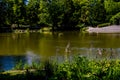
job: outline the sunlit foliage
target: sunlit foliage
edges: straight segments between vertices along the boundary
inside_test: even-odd
[[[84,27],[81,25],[88,26],[96,26],[103,23],[109,23],[111,18],[116,14],[120,12],[120,1],[118,0],[1,0],[0,5],[0,16],[3,16],[1,17],[0,18],[0,22],[1,22],[0,26],[9,26],[13,24],[17,24],[19,28],[19,25],[26,25],[43,27],[46,26],[52,27],[53,31],[55,29],[65,29],[69,30],[78,27]]]

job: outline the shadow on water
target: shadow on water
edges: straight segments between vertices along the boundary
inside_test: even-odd
[[[0,72],[3,71],[5,71],[13,69],[16,65],[17,64],[21,62],[22,62],[23,66],[25,64],[32,65],[32,62],[39,63],[40,61],[40,57],[32,52],[31,51],[27,51],[29,52],[26,52],[26,55],[20,56],[0,56]]]
[[[69,48],[71,49],[71,51],[69,57],[73,56],[73,54],[79,54],[77,55],[88,57],[90,59],[120,59],[120,53],[119,55],[120,49],[120,48],[85,48],[87,47],[82,48],[74,47]],[[62,54],[60,53],[64,51],[65,47],[57,47],[56,52],[58,54],[56,54],[59,59],[59,55]]]
[[[120,49],[120,48],[85,48],[71,47],[70,50],[69,54],[67,54],[67,57],[69,61],[71,61],[74,55],[73,54],[75,53],[81,55],[79,56],[84,56],[90,59],[109,59],[107,60],[116,59],[120,59],[120,53],[119,55]],[[18,62],[22,61],[23,65],[24,64],[32,65],[32,62],[39,63],[41,63],[39,62],[43,59],[38,55],[37,55],[34,53],[30,51],[26,52],[26,55],[22,56],[0,56],[0,71],[4,71],[8,70],[13,69]],[[62,52],[67,53],[65,51],[66,47],[56,47],[56,55],[54,56],[50,56],[48,60],[53,60],[51,61],[58,60],[56,61],[60,63],[66,60],[66,54],[65,55],[61,55],[61,53],[64,53]]]
[[[15,65],[17,63],[19,62],[17,61],[22,61],[24,64],[25,60],[25,56],[0,56],[0,71],[4,71],[12,69]]]
[[[53,60],[57,60],[58,62],[62,62],[65,60],[65,49],[67,46],[68,42],[70,42],[70,49],[69,47],[67,48],[71,50],[70,51],[70,52],[66,50],[66,51],[70,53],[67,55],[69,60],[72,60],[73,55],[79,54],[81,56],[85,56],[89,58],[90,59],[119,59],[120,57],[120,53],[119,55],[120,49],[120,43],[119,45],[120,38],[120,34],[81,34],[77,32],[59,32],[61,33],[47,34],[49,33],[43,34],[39,33],[19,34],[11,33],[13,34],[0,34],[0,70],[9,70],[13,68],[17,62],[21,61],[30,65],[32,64],[32,61],[37,62],[39,62],[46,59]],[[12,44],[12,48],[11,46]],[[9,55],[11,56],[8,56]]]

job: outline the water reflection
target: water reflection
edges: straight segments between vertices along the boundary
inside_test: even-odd
[[[81,48],[75,47],[71,47],[71,54],[70,56],[74,56],[72,54],[76,54],[75,53],[81,56],[84,56],[89,58],[90,59],[120,59],[120,53],[119,55],[120,49],[120,48],[85,48],[87,47]],[[61,51],[62,53],[65,48],[66,47],[59,47],[59,51],[57,51],[57,55],[61,54]]]
[[[32,62],[39,63],[40,61],[40,57],[32,52],[30,51],[26,52],[26,55],[22,56],[0,56],[0,71],[2,71],[6,70],[4,71],[12,69],[16,66],[17,63],[22,62],[24,66],[24,64],[32,65]]]
[[[22,33],[18,34],[14,33],[10,33],[0,34],[0,68],[3,69],[7,69],[7,70],[14,66],[17,61],[21,60],[31,65],[32,60],[33,62],[34,57],[36,57],[35,61],[39,61],[43,60],[50,59],[54,60],[55,59],[60,62],[64,61],[65,49],[69,41],[70,43],[70,49],[69,60],[75,54],[80,54],[81,56],[85,56],[90,58],[91,59],[100,59],[104,58],[111,59],[119,59],[120,57],[120,53],[119,55],[120,49],[120,42],[119,44],[120,38],[120,34],[84,34],[76,32],[61,32],[59,33],[46,34],[38,33],[28,33],[30,34]],[[9,63],[9,67],[7,67],[8,65]]]
[[[68,59],[70,62],[73,58],[73,54],[75,53],[81,55],[79,56],[84,56],[90,59],[120,59],[120,53],[119,55],[120,49],[120,48],[85,48],[71,47],[71,54],[68,55]],[[41,56],[40,58],[40,55],[37,55],[31,51],[26,52],[26,55],[22,56],[0,56],[0,71],[5,70],[9,70],[13,68],[16,64],[17,63],[20,61],[22,61],[24,65],[25,63],[31,65],[32,65],[32,62],[39,63],[43,60]],[[65,61],[65,59],[66,59],[64,55],[61,55],[61,52],[62,54],[65,50],[65,47],[56,47],[56,55],[52,56],[50,56],[48,60],[53,60],[51,61],[55,60],[59,62],[59,63]]]
[[[25,63],[25,56],[0,56],[0,71],[9,70],[13,68],[16,64],[17,63],[20,61],[23,61],[21,62]]]
[[[40,62],[40,58],[39,55],[37,55],[30,51],[29,50],[26,54],[26,61],[28,65],[32,65],[32,62],[39,63]]]

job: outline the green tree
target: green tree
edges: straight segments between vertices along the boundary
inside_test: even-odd
[[[55,28],[58,29],[64,29],[69,30],[75,28],[76,24],[77,26],[78,20],[77,18],[78,14],[79,13],[74,13],[75,11],[75,7],[73,1],[71,0],[67,1],[69,0],[53,0],[48,3],[49,5],[48,9],[51,21],[53,22],[51,22],[54,30]]]
[[[39,19],[38,24],[41,26],[51,26],[50,23],[51,23],[50,18],[49,11],[48,13],[48,8],[47,3],[48,5],[47,1],[43,0],[40,0],[39,9],[39,14],[38,15]]]
[[[114,0],[105,0],[105,2],[104,0],[105,8],[108,14],[112,14],[112,15],[117,13],[120,12],[120,2],[118,2]]]
[[[92,26],[96,26],[99,24],[110,21],[113,23],[115,22],[115,24],[119,24],[119,17],[118,13],[120,12],[120,1],[118,0],[1,0],[0,3],[0,16],[3,16],[1,17],[0,18],[0,26],[5,26],[14,24],[18,24],[18,28],[20,25],[27,24],[33,26],[39,25],[40,26],[52,26],[53,30],[56,29],[62,29],[71,30],[77,27],[83,27],[83,25],[88,26],[88,25]],[[116,17],[117,15],[117,19]]]
[[[101,23],[105,22],[106,18],[106,11],[104,7],[104,1],[102,0],[89,0],[89,8],[90,6],[89,11],[90,11],[89,18],[89,24],[93,26],[95,26]]]
[[[77,24],[78,22],[74,19],[76,19],[75,6],[73,0],[68,0],[70,1],[66,0],[65,1],[64,5],[65,5],[63,17],[62,27],[64,27],[66,29],[70,29],[75,28],[75,27]]]
[[[13,0],[13,9],[14,15],[13,13],[14,16],[14,20],[13,18],[14,22],[13,23],[17,24],[19,28],[20,23],[21,24],[25,24],[25,20],[26,12],[26,5],[24,1],[25,0]]]
[[[6,18],[7,14],[7,5],[5,0],[1,0],[3,1],[0,1],[0,17],[1,15],[0,20],[0,27],[2,27],[6,25],[7,16]]]
[[[7,5],[7,23],[8,25],[12,25],[14,22],[14,14],[13,7],[14,1],[12,0],[8,0],[6,1]]]
[[[51,22],[53,30],[56,28],[60,28],[61,26],[62,21],[63,17],[64,9],[64,0],[51,0],[53,1],[49,1],[48,4],[48,11]]]
[[[111,24],[113,24],[120,25],[120,12],[116,14],[117,15],[112,16],[110,20]]]
[[[38,14],[39,14],[39,10],[40,0],[29,0],[27,7],[27,23],[32,26],[34,26],[38,24],[39,19]]]
[[[109,21],[112,16],[119,12],[120,12],[120,2],[119,2],[116,0],[105,0],[104,3],[105,8],[107,13],[107,19],[106,17],[107,21]]]
[[[80,3],[81,8],[81,12],[80,21],[83,25],[83,23],[86,25],[88,25],[90,12],[89,9],[89,4],[88,0],[82,0]]]

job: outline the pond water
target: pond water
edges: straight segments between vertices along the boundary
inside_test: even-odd
[[[64,60],[65,50],[67,45],[69,44],[70,46],[70,52],[69,54],[70,56],[74,54],[79,54],[82,56],[86,56],[91,59],[99,59],[103,58],[112,59],[119,59],[120,57],[120,38],[120,34],[97,34],[93,33],[91,34],[87,33],[71,32],[58,32],[54,33],[1,33],[0,36],[0,69],[7,70],[12,69],[18,61],[22,60],[23,62],[31,64],[31,63],[33,59],[37,61],[39,60],[42,61],[50,59],[54,59],[56,58],[60,61]]]

